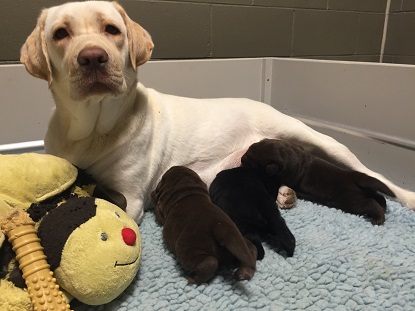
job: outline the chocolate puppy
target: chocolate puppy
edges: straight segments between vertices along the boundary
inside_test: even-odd
[[[180,166],[174,166],[165,173],[151,196],[155,203],[155,212],[156,218],[163,226],[163,238],[168,249],[176,255],[178,261],[189,274],[187,278],[189,282],[199,284],[207,281],[213,277],[219,265],[229,263],[234,259],[239,260],[240,266],[234,273],[235,278],[239,280],[251,279],[255,272],[257,254],[255,246],[242,236],[237,227],[226,214],[211,202],[206,185],[193,170]]]
[[[239,167],[222,171],[218,174],[212,183],[209,190],[212,202],[221,208],[235,223],[244,237],[248,239],[257,247],[258,259],[264,258],[264,250],[260,241],[266,240],[274,248],[281,248],[285,250],[288,256],[293,256],[295,245],[295,238],[289,229],[278,208],[276,201],[280,184],[275,178],[270,177],[262,170],[246,167]]]
[[[395,197],[394,193],[384,184],[378,180],[365,174],[349,169],[341,168],[311,154],[299,145],[289,142],[273,139],[265,139],[251,145],[241,160],[243,166],[264,169],[268,175],[277,179],[283,184],[293,189],[299,197],[317,203],[342,210],[349,213],[370,217],[372,224],[377,225],[383,224],[385,220],[386,200],[379,192],[391,197]]]

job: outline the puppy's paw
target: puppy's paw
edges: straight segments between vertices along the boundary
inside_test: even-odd
[[[277,205],[282,209],[288,209],[294,207],[297,201],[297,198],[295,192],[290,188],[286,186],[281,186],[279,189],[277,199]]]
[[[207,256],[201,260],[197,265],[193,272],[192,272],[186,277],[190,285],[191,284],[199,284],[204,283],[211,279],[215,274],[216,271],[218,267],[218,261],[215,257],[211,256]]]
[[[240,268],[235,271],[234,276],[237,280],[250,280],[253,276],[255,272],[255,270],[249,267],[245,266],[241,266]]]

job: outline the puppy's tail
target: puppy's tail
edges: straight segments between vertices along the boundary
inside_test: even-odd
[[[235,277],[239,280],[248,280],[252,278],[255,272],[256,266],[256,260],[257,254],[255,246],[243,237],[239,230],[230,219],[230,223],[218,223],[214,231],[214,236],[219,245],[223,247],[229,251],[240,263],[240,267],[235,271]],[[248,243],[250,244],[248,247]]]

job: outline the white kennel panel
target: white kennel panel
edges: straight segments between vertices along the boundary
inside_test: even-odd
[[[267,61],[266,73],[271,82],[265,93],[267,102],[283,112],[300,119],[317,130],[333,137],[351,149],[366,166],[386,176],[404,188],[415,190],[415,125],[414,121],[415,111],[415,66],[403,65],[291,59],[273,59]]]
[[[139,80],[147,86],[171,94],[193,97],[245,97],[261,101],[263,97],[263,59],[239,59],[237,60],[202,60],[168,61],[152,61],[140,67],[138,72]],[[29,143],[24,146],[32,146],[36,148],[38,141],[43,139],[53,105],[52,97],[48,89],[47,82],[33,77],[28,74],[22,65],[1,65],[0,70],[0,150],[21,148],[15,145],[10,146],[7,144],[36,141],[34,144]]]
[[[361,135],[378,139],[387,142],[415,149],[415,125],[413,121],[415,114],[415,65],[405,65],[328,61],[289,59],[275,59],[270,62],[272,79],[270,103],[282,112],[304,119],[308,123],[348,132],[352,135]]]

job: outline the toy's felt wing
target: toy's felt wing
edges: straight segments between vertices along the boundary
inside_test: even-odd
[[[65,190],[71,186],[77,178],[78,172],[77,168],[67,161],[61,158],[46,154],[26,153],[27,154],[0,155],[0,172],[2,172],[2,177],[0,180],[0,198],[13,207],[18,207],[26,210],[33,203],[37,203],[49,198]]]

